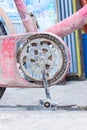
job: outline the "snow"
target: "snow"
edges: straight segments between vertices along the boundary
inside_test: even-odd
[[[65,110],[51,111],[50,110],[44,111],[37,111],[21,110],[22,109],[16,110],[12,110],[9,108],[7,109],[0,109],[0,130],[87,130],[87,111],[69,111]],[[50,87],[51,96],[53,101],[57,102],[58,105],[67,105],[74,104],[83,106],[87,106],[87,80],[83,81],[70,81],[65,83],[67,84],[63,85],[58,85]],[[45,98],[44,88],[38,89],[30,89],[12,88],[8,88],[5,93],[0,102],[0,106],[4,106],[11,105],[9,106],[24,105],[37,105],[39,100],[40,99]]]

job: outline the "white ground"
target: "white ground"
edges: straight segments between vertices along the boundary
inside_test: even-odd
[[[1,109],[0,110],[0,130],[87,130],[87,111],[67,111],[63,110],[55,111],[36,111],[18,110],[12,110],[8,108],[7,110]],[[66,105],[75,104],[83,106],[87,106],[87,79],[86,81],[82,81],[66,82],[66,84],[64,85],[59,85],[53,86],[50,88],[51,94],[52,100],[58,103],[58,105]],[[20,105],[33,105],[38,104],[38,100],[45,97],[44,89],[26,89],[16,88],[12,89],[11,88],[7,89],[3,97],[0,102],[0,105],[9,105],[13,106]]]

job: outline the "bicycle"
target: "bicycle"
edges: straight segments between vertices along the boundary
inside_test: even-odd
[[[64,29],[60,27],[67,21],[69,21],[68,22],[73,19],[75,15],[62,22],[61,22],[50,28],[41,33],[37,32],[36,21],[32,18],[28,12],[26,7],[22,0],[14,0],[15,3],[22,20],[25,27],[27,33],[23,34],[15,34],[14,35],[15,31],[13,31],[13,35],[1,36],[0,39],[1,44],[0,53],[0,59],[1,63],[0,67],[2,71],[1,70],[0,77],[1,77],[0,82],[1,86],[0,93],[0,97],[2,97],[5,91],[6,87],[10,87],[37,88],[45,87],[46,96],[49,100],[51,98],[50,95],[48,87],[53,85],[56,84],[64,79],[67,74],[70,62],[70,56],[68,47],[60,37],[61,37],[70,33],[76,29],[77,28],[79,28],[79,23],[82,27],[86,22],[85,18],[81,17],[83,18],[85,22],[81,24],[81,19],[75,28],[69,30],[65,30],[64,34],[61,30]],[[84,8],[84,9],[80,11],[86,13],[86,9],[87,7]],[[55,28],[55,27],[59,27],[59,32],[53,28]],[[73,20],[71,26],[73,27],[74,22]],[[80,12],[79,14],[77,17],[80,17]],[[59,34],[59,36],[58,36],[54,34]]]

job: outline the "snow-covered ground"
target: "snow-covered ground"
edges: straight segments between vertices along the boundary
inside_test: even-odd
[[[0,110],[0,130],[87,130],[87,111],[67,111],[63,110],[55,111],[37,111],[19,110],[12,110],[8,108],[7,110],[1,109]],[[64,85],[58,85],[50,87],[51,96],[53,101],[57,102],[58,105],[67,105],[74,104],[83,106],[87,106],[87,80],[83,81],[74,81],[66,82],[66,84]],[[44,89],[43,88],[39,89],[30,89],[12,88],[14,89],[8,88],[10,89],[7,89],[3,97],[0,102],[0,105],[9,105],[13,106],[20,105],[34,105],[38,104],[39,99],[45,97]]]

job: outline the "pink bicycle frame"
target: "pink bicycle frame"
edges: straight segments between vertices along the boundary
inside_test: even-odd
[[[77,29],[82,28],[86,23],[87,25],[87,5],[85,6],[81,9],[75,13],[71,16],[60,22],[45,30],[47,32],[51,32],[61,37],[63,37],[71,33]],[[15,3],[17,7],[19,13],[21,17],[24,24],[25,28],[27,32],[36,32],[37,30],[36,26],[35,21],[33,21],[31,17],[30,17],[28,12],[27,9],[26,5],[24,4],[23,0],[14,0]]]
[[[26,30],[26,32],[37,32],[37,29],[36,22],[30,15],[25,4],[24,4],[23,0],[14,0],[15,3],[21,18],[23,23]]]
[[[63,37],[73,32],[77,29],[82,28],[86,23],[87,25],[87,5],[85,6],[75,13],[69,17],[58,23],[51,27],[44,31],[48,32],[51,32],[61,37]]]
[[[0,63],[1,68],[0,73],[0,81],[1,85],[0,85],[1,87],[3,83],[3,87],[6,86],[14,86],[21,87],[19,86],[26,87],[35,87],[35,85],[33,85],[22,78],[20,76],[17,72],[18,72],[17,68],[16,67],[16,42],[19,37],[25,37],[27,35],[31,35],[31,33],[28,34],[19,36],[17,34],[16,38],[14,34],[14,36],[10,36],[2,37],[0,38],[1,40],[0,58],[1,64]],[[48,29],[46,31],[55,33],[56,34],[62,37],[67,34],[70,33],[76,29],[81,27],[86,24],[87,20],[87,6],[84,7],[70,17]],[[23,3],[23,1],[21,0],[14,0],[17,6],[22,19],[24,23],[26,29],[30,32],[37,31],[36,24],[34,24],[32,19],[29,15],[25,15],[28,14],[26,7]],[[25,11],[23,11],[19,9],[23,9]],[[18,1],[19,3],[19,4],[17,3]],[[75,21],[76,19],[77,21],[77,22]],[[38,85],[36,85],[37,87],[38,87]],[[43,87],[41,86],[39,86],[39,87]],[[10,47],[9,45],[10,43]],[[22,4],[21,2],[22,1]],[[67,52],[68,54],[68,51]]]

